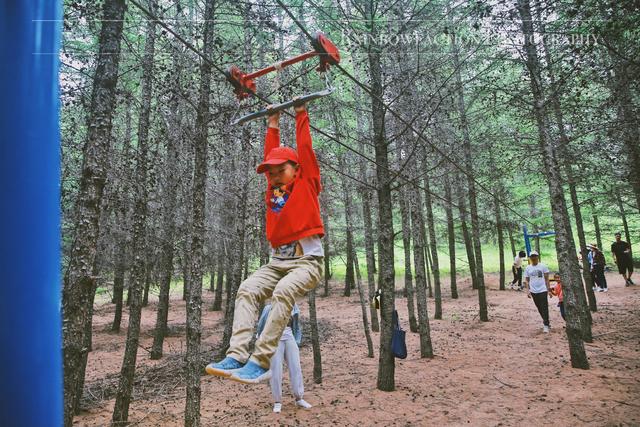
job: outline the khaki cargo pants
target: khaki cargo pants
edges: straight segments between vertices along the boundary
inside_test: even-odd
[[[268,298],[272,297],[272,306],[263,331],[255,344],[255,348],[251,357],[252,361],[267,369],[270,367],[270,361],[278,346],[281,336],[291,317],[291,313],[294,303],[308,292],[314,289],[323,277],[324,266],[322,257],[307,255],[293,259],[284,259],[272,258],[270,262],[257,270],[240,285],[236,296],[232,336],[230,340],[230,347],[226,354],[243,363],[250,359],[249,344],[252,339],[260,305]]]

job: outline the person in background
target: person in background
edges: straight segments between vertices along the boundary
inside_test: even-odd
[[[516,289],[521,292],[522,288],[522,262],[526,257],[526,253],[523,251],[519,251],[515,258],[512,266],[512,270],[514,278],[513,279],[509,286],[510,289]],[[515,285],[517,282],[518,286],[516,288]]]
[[[594,278],[594,283],[597,284],[594,288],[594,291],[601,292],[608,292],[608,288],[605,275],[604,273],[605,269],[606,261],[604,255],[600,250],[595,244],[590,244],[591,254],[591,268]]]
[[[274,402],[273,413],[280,413],[282,408],[282,392],[283,364],[286,359],[292,392],[295,398],[295,406],[308,409],[313,406],[303,399],[304,391],[303,379],[300,359],[299,346],[302,336],[302,331],[300,326],[299,315],[300,312],[297,304],[294,304],[288,324],[285,328],[281,337],[277,348],[270,362],[271,370],[270,386]],[[258,321],[257,332],[257,337],[261,334],[264,328],[271,309],[271,304],[266,304]]]
[[[550,297],[557,296],[559,301],[557,305],[560,311],[561,317],[566,321],[565,315],[565,311],[563,301],[563,293],[562,284],[559,273],[555,273],[553,277],[550,281]]]
[[[526,267],[524,271],[525,285],[527,289],[527,297],[533,299],[538,311],[542,318],[543,322],[543,333],[549,333],[550,327],[548,306],[549,278],[549,269],[543,264],[539,262],[539,254],[535,251],[531,251],[529,257],[531,264]]]
[[[615,242],[612,243],[611,247],[611,251],[613,255],[614,262],[616,263],[619,272],[625,280],[625,286],[635,285],[631,278],[633,271],[633,262],[631,254],[631,246],[628,242],[621,240],[621,233],[617,232],[615,235]]]

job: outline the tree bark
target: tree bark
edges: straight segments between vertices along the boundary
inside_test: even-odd
[[[130,286],[131,293],[128,325],[126,343],[112,419],[112,424],[120,424],[127,423],[130,402],[132,394],[139,340],[141,315],[142,308],[141,301],[146,269],[146,225],[148,209],[148,140],[153,82],[153,66],[156,34],[155,30],[156,24],[154,20],[147,20],[146,37],[142,66],[142,84],[141,103],[138,127],[137,173],[136,182],[137,187],[134,211],[133,236],[133,263],[132,278]],[[155,0],[150,0],[150,9],[155,10]]]
[[[147,257],[145,264],[145,269],[144,288],[142,302],[142,307],[148,306],[148,300],[151,284],[153,279],[152,275],[153,271],[153,267],[151,257]]]
[[[248,190],[249,180],[247,177],[242,177],[242,186],[237,194],[236,201],[236,209],[234,210],[235,238],[232,244],[232,258],[234,262],[230,271],[230,279],[227,280],[228,285],[227,292],[227,303],[225,313],[225,328],[223,334],[222,346],[220,350],[220,356],[225,353],[229,346],[232,331],[234,315],[236,294],[241,283],[243,265],[244,263],[244,250],[246,234],[246,226]],[[242,146],[244,150],[249,144],[252,136],[246,127],[243,131],[244,142]]]
[[[216,287],[214,295],[214,300],[212,306],[212,311],[222,311],[222,301],[224,282],[224,260],[227,257],[226,252],[226,241],[224,237],[220,235],[217,245],[218,245],[217,258],[217,268]]]
[[[79,377],[82,371],[79,367],[87,350],[84,345],[85,339],[85,326],[91,311],[89,304],[95,291],[95,278],[93,268],[95,260],[99,231],[100,207],[107,173],[108,155],[111,142],[112,119],[116,101],[116,92],[120,54],[120,43],[126,6],[124,0],[108,0],[103,3],[102,26],[99,38],[99,53],[93,83],[90,107],[87,120],[87,135],[83,153],[83,162],[76,208],[76,221],[67,270],[64,277],[62,305],[63,317],[64,409],[64,426],[71,426],[76,405],[78,400],[78,387]]]
[[[445,182],[445,197],[447,201],[445,204],[445,212],[447,220],[447,227],[448,247],[450,267],[450,279],[451,299],[458,299],[457,283],[456,276],[456,262],[455,231],[452,206],[452,200],[451,181],[448,173],[444,176]]]
[[[465,246],[465,250],[467,257],[473,289],[478,289],[475,261],[475,257],[473,251],[473,245],[471,235],[468,229],[467,220],[467,211],[464,192],[464,190],[461,185],[457,186],[457,198],[459,210],[460,222]]]
[[[601,232],[598,215],[596,212],[596,208],[594,203],[593,202],[591,206],[592,210],[592,213],[596,243],[601,252],[605,248],[603,248]]]
[[[626,241],[630,243],[631,241],[631,237],[623,202],[618,189],[614,188],[613,190],[622,223]],[[630,245],[630,251],[629,255],[633,260],[633,254],[631,244]]]
[[[416,286],[416,295],[418,311],[418,316],[420,343],[420,352],[422,358],[432,358],[434,354],[430,334],[430,329],[428,313],[426,292],[425,249],[426,235],[422,209],[422,198],[419,190],[413,189],[411,199],[414,205],[411,210],[412,224],[413,246]]]
[[[399,196],[399,202],[400,206],[403,244],[404,262],[405,272],[404,279],[410,329],[411,332],[418,332],[418,325],[415,312],[415,292],[413,284],[413,280],[411,256],[411,209],[409,199],[407,195],[406,187],[402,186]]]
[[[383,91],[382,72],[380,62],[380,52],[378,46],[369,45],[368,58],[371,81],[373,140],[375,150],[379,220],[378,230],[379,268],[378,283],[382,293],[380,310],[381,318],[380,348],[377,381],[377,389],[384,391],[393,391],[395,387],[395,362],[391,347],[391,343],[393,328],[392,316],[395,309],[394,239],[391,196],[391,186],[389,170],[388,148],[385,133],[385,113],[382,101],[384,95]],[[366,4],[367,14],[370,18],[371,34],[375,40],[378,33],[378,29],[373,22],[373,15],[372,4]]]
[[[375,278],[375,259],[374,240],[371,213],[371,199],[372,195],[371,191],[363,190],[362,196],[363,202],[363,214],[365,246],[367,273],[368,294],[367,301],[371,301],[375,294],[376,287]],[[371,304],[369,303],[371,320],[371,327],[372,331],[377,332],[380,330],[378,318],[377,309]]]
[[[375,294],[376,288],[375,278],[376,268],[375,254],[374,235],[372,216],[373,193],[367,186],[361,186],[360,191],[362,202],[362,214],[364,226],[364,233],[367,273],[368,295],[367,301],[371,302]],[[362,116],[357,114],[356,119],[357,134],[360,141],[359,148],[362,153],[367,153],[368,151],[364,143],[365,133],[365,124]],[[361,156],[358,161],[360,174],[360,179],[364,182],[369,182],[373,181],[367,171],[367,161]],[[378,333],[380,329],[377,310],[373,304],[369,304],[370,310],[371,326],[371,330]],[[354,87],[354,94],[357,101],[362,101],[360,86]]]
[[[200,65],[200,91],[196,116],[196,133],[194,143],[193,194],[193,211],[191,229],[191,258],[187,264],[190,272],[187,300],[187,349],[185,373],[187,388],[184,417],[184,425],[188,427],[200,426],[200,399],[201,395],[200,378],[203,368],[200,356],[200,344],[202,336],[202,279],[204,267],[205,201],[207,194],[208,155],[208,127],[210,119],[209,95],[211,91],[211,64],[206,60],[201,60]],[[202,45],[204,57],[211,61],[213,56],[214,38],[215,0],[207,0],[205,4],[204,19],[202,32],[204,36]]]
[[[367,344],[367,357],[372,358],[374,357],[374,352],[369,323],[367,312],[367,305],[367,301],[362,284],[362,279],[357,257],[357,254],[354,261],[356,277],[356,281],[359,298],[360,303],[362,311],[362,317],[365,336]]]
[[[323,239],[324,265],[324,273],[323,278],[324,286],[323,297],[328,297],[330,292],[329,285],[329,281],[331,277],[330,262],[331,235],[330,226],[330,219],[328,213],[330,208],[328,204],[330,199],[325,195],[328,194],[325,185],[320,195],[321,205],[323,208],[321,211],[322,219],[324,227],[325,235]]]
[[[505,266],[504,238],[503,233],[503,225],[501,215],[500,201],[498,195],[498,190],[494,194],[494,204],[496,223],[496,228],[497,238],[499,250],[499,290],[505,290],[506,275]]]
[[[487,302],[486,297],[480,235],[480,228],[477,204],[477,198],[474,179],[475,175],[473,166],[471,141],[466,114],[466,108],[460,66],[458,48],[455,42],[455,38],[452,38],[452,47],[457,89],[457,104],[460,117],[461,128],[463,136],[463,143],[464,165],[466,171],[471,223],[472,238],[476,275],[476,282],[478,291],[479,309],[479,317],[481,321],[488,321]]]
[[[131,96],[126,96],[125,136],[123,144],[121,167],[124,172],[119,188],[118,206],[115,210],[116,218],[118,225],[117,238],[116,236],[118,250],[114,274],[114,288],[113,303],[115,304],[114,319],[111,329],[114,332],[119,332],[121,325],[123,302],[125,278],[127,267],[128,241],[129,205],[129,201],[131,170],[129,159],[130,153],[132,128],[131,123]]]
[[[316,295],[315,288],[308,293],[309,312],[312,348],[313,352],[313,378],[315,384],[322,384],[322,362],[317,321],[316,300]]]
[[[434,319],[442,320],[442,301],[439,262],[437,251],[437,244],[431,193],[430,181],[427,174],[425,174],[423,182],[424,182],[424,188],[427,226],[429,239],[429,247],[431,256],[430,260],[432,268],[435,305]],[[422,170],[426,169],[424,164]],[[421,209],[421,205],[417,205],[420,209]]]
[[[593,289],[593,279],[590,273],[590,266],[587,257],[586,240],[580,204],[577,192],[577,186],[573,168],[574,162],[570,153],[570,142],[565,129],[564,117],[562,112],[551,54],[546,42],[545,38],[542,38],[542,44],[547,64],[547,68],[550,82],[553,88],[551,95],[551,104],[553,109],[560,138],[559,153],[564,164],[564,169],[569,189],[576,226],[580,248],[579,249],[582,256],[582,276],[589,306],[589,309],[593,312],[597,312],[597,303]],[[583,324],[591,324],[591,318],[588,312],[581,310],[581,317]],[[591,342],[590,328],[583,330],[585,341]],[[538,7],[538,20],[542,31],[544,32],[544,25],[540,16],[541,7]]]
[[[621,137],[624,147],[623,153],[626,154],[629,173],[628,178],[635,196],[637,209],[640,213],[640,170],[638,166],[640,163],[640,128],[638,125],[638,119],[637,110],[634,111],[633,91],[629,90],[629,83],[632,79],[634,66],[627,60],[612,57],[613,62],[614,74],[612,81],[612,95],[617,108],[617,116],[618,126],[622,129],[622,133]]]
[[[549,136],[540,68],[536,47],[532,42],[534,32],[529,0],[518,0],[518,9],[521,19],[524,38],[524,50],[526,61],[526,68],[530,77],[530,84],[534,103],[533,108],[539,135],[539,141],[543,156],[544,167],[551,199],[552,214],[556,236],[555,242],[561,271],[563,275],[564,283],[563,290],[567,321],[566,330],[569,346],[572,367],[583,369],[589,368],[583,341],[583,334],[580,315],[580,306],[587,306],[584,297],[570,223],[562,186],[562,182],[552,143]]]

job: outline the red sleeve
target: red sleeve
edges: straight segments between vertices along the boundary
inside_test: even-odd
[[[312,140],[310,132],[309,119],[307,112],[303,111],[296,114],[296,141],[299,163],[302,169],[302,172],[305,177],[312,180],[316,186],[317,192],[319,193],[321,189],[320,182],[320,172],[317,160],[312,145]]]
[[[275,128],[267,127],[267,130],[265,138],[264,149],[264,160],[266,160],[267,155],[272,149],[280,146],[280,134],[279,129]]]

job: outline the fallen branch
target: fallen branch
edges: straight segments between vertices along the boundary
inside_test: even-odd
[[[505,386],[507,386],[511,388],[518,388],[517,386],[506,383],[501,380],[494,375],[493,374],[493,378],[497,381]]]

